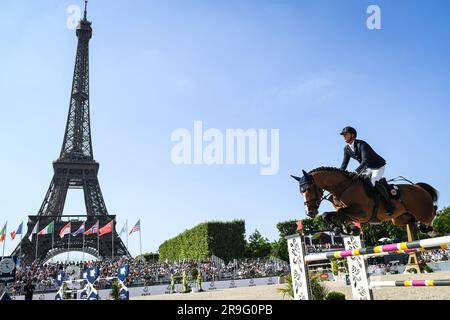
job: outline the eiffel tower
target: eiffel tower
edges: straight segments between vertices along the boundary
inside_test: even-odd
[[[69,110],[64,138],[59,158],[53,163],[54,175],[42,204],[36,216],[29,216],[27,233],[23,238],[22,243],[14,250],[13,255],[20,256],[22,263],[28,264],[33,262],[42,263],[59,254],[70,251],[82,251],[100,258],[120,257],[124,256],[131,257],[127,249],[115,231],[115,215],[109,215],[103,198],[98,179],[99,162],[94,161],[91,134],[89,96],[89,42],[92,36],[91,22],[87,20],[87,0],[85,0],[84,17],[80,20],[76,30],[78,41]],[[94,233],[94,235],[73,237],[66,236],[61,239],[57,233],[70,221],[72,232],[78,229],[84,221],[86,230],[90,228],[99,220],[100,228],[113,220],[113,232],[99,237]],[[69,189],[83,189],[87,215],[68,216],[63,214],[66,197]],[[54,220],[54,234],[42,236],[32,235],[33,229],[38,224],[38,231],[44,228]]]

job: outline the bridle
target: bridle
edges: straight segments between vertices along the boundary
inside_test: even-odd
[[[321,188],[321,190],[329,191],[321,197],[319,196],[318,191],[319,187],[315,183],[314,178],[310,175],[306,176],[306,172],[304,176],[308,179],[303,178],[304,180],[300,182],[300,192],[303,194],[312,187],[314,187],[314,198],[306,201],[304,201],[304,205],[309,208],[318,209],[323,201],[323,200],[327,200],[333,203],[335,201],[330,199],[330,194],[339,201],[341,201],[340,199],[355,182],[354,180],[345,180],[334,186],[332,190]],[[315,205],[317,207],[312,207]]]
[[[304,186],[300,186],[300,190],[302,193],[306,192],[309,188],[314,186],[314,199],[309,199],[311,200],[304,201],[304,205],[305,205],[309,208],[314,202],[316,206],[316,208],[319,208],[323,200],[327,199],[331,193],[326,194],[321,197],[320,198],[317,190],[318,188],[314,183],[314,181],[311,182],[311,183],[305,184],[310,186],[308,187]]]

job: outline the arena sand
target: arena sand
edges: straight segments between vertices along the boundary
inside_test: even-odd
[[[131,298],[137,300],[283,300],[283,295],[275,289],[285,287],[284,283],[279,285],[270,285],[229,289],[224,289],[198,293],[181,294],[161,295],[138,297]],[[450,287],[394,287],[390,288],[373,288],[374,300],[450,300]],[[450,271],[440,271],[435,273],[415,275],[395,275],[377,276],[372,280],[399,280],[422,279],[450,279]],[[341,282],[326,281],[322,283],[331,291],[338,291],[344,293],[348,300],[352,300],[351,287]],[[284,300],[290,300],[289,296],[285,295]]]

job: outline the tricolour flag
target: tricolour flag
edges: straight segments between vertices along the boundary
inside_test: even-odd
[[[23,221],[19,226],[17,230],[18,231],[13,231],[10,233],[12,240],[14,240],[17,234],[18,235],[22,235],[23,223]]]
[[[72,236],[76,237],[77,236],[80,234],[83,234],[85,231],[85,222],[83,222],[81,226],[80,226],[78,230],[73,233]]]
[[[0,242],[1,242],[5,241],[6,237],[6,233],[7,223],[5,223],[5,224],[1,231],[0,232]]]
[[[37,233],[38,223],[36,223],[33,229],[31,234],[36,234]]]
[[[66,234],[67,235],[71,233],[71,222],[70,222],[64,226],[59,233],[60,238],[64,238]]]
[[[132,228],[129,234],[131,235],[132,233],[140,231],[140,219],[139,219],[135,226]]]
[[[110,222],[101,228],[100,229],[100,236],[102,236],[106,234],[111,233],[113,228],[113,221],[110,221]]]
[[[30,242],[32,240],[32,236],[35,234],[37,234],[38,222],[37,222],[34,227],[29,237]]]
[[[90,229],[85,232],[86,237],[88,235],[89,235],[98,233],[99,227],[99,222],[97,219],[97,221]]]
[[[46,227],[39,232],[38,235],[39,236],[51,234],[53,234],[54,230],[54,221],[51,222],[51,223],[46,226],[48,227]]]

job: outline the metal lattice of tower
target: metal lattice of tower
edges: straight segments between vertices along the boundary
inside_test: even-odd
[[[84,17],[80,20],[76,30],[78,40],[69,110],[62,148],[59,158],[53,163],[54,175],[37,216],[29,216],[27,235],[23,239],[22,246],[17,247],[13,254],[17,255],[21,254],[21,262],[28,263],[33,261],[42,262],[56,255],[68,250],[67,237],[62,239],[55,235],[52,240],[47,236],[36,239],[36,235],[32,235],[32,230],[38,222],[40,228],[44,228],[49,221],[55,221],[55,233],[68,221],[63,222],[63,212],[68,189],[83,189],[86,211],[86,228],[90,228],[98,219],[101,226],[113,220],[114,224],[113,232],[98,239],[87,238],[82,249],[80,241],[73,241],[70,246],[70,251],[84,251],[98,255],[99,257],[124,256],[130,257],[129,252],[115,231],[115,217],[108,214],[99,183],[98,178],[99,163],[95,161],[93,155],[90,120],[89,89],[89,42],[92,36],[92,29],[91,22],[87,20],[87,1],[85,1]],[[79,219],[73,222],[76,226]],[[36,243],[36,250],[33,249]],[[32,237],[31,241],[27,238]]]

